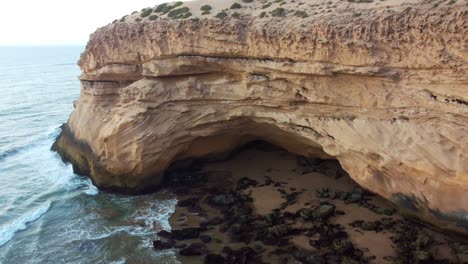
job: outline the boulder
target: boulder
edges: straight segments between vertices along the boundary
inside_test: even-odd
[[[193,243],[184,248],[179,251],[179,254],[185,256],[197,256],[204,255],[208,253],[208,250],[205,244],[201,243]]]
[[[155,240],[154,242],[153,240],[153,246],[155,250],[162,250],[169,249],[174,247],[176,243],[172,240],[166,241],[159,240]]]

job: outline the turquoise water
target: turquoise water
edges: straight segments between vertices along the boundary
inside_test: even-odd
[[[143,196],[129,196],[109,194],[98,191],[87,178],[75,175],[70,165],[63,164],[57,154],[50,151],[50,147],[59,132],[59,126],[66,121],[73,108],[72,103],[79,95],[79,83],[77,77],[80,73],[76,62],[84,47],[0,47],[0,247],[0,263],[177,263],[173,252],[156,253],[151,248],[151,243],[155,236],[155,231],[169,228],[167,220],[175,205],[176,201],[171,194],[162,192]]]

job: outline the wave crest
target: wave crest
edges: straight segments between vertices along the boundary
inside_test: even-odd
[[[12,239],[15,233],[21,230],[26,230],[26,224],[34,221],[38,219],[49,210],[51,204],[50,200],[39,207],[32,211],[16,219],[11,223],[4,226],[0,227],[0,247],[2,246]]]

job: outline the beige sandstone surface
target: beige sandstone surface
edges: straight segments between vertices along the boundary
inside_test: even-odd
[[[219,19],[214,15],[226,7],[216,7],[217,1],[205,1],[213,6],[212,15],[202,16],[197,9],[188,19],[171,19],[159,12],[156,21],[143,18],[137,13],[99,29],[93,34],[79,62],[81,69],[81,95],[55,146],[65,159],[71,161],[78,172],[89,175],[100,188],[137,192],[152,189],[159,185],[163,174],[174,162],[203,157],[216,157],[252,140],[262,139],[304,156],[337,159],[354,180],[363,187],[388,199],[407,211],[441,227],[468,233],[468,23],[468,6],[466,1],[433,3],[429,1],[356,3],[336,0],[327,2],[298,0],[283,4],[271,1],[272,5],[263,11],[262,7],[267,1],[244,3],[239,0],[242,9],[226,10],[227,18]],[[282,7],[286,13],[284,17],[273,17],[271,11]],[[309,17],[302,18],[295,15],[296,10],[306,11]],[[196,9],[203,4],[195,1],[184,5]],[[241,14],[238,18],[231,17],[234,12]],[[261,18],[261,12],[268,14]]]

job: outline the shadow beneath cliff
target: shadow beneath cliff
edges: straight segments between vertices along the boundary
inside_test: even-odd
[[[457,242],[467,243],[465,239],[447,236],[401,215],[384,199],[362,188],[349,177],[336,159],[306,158],[292,154],[284,149],[264,141],[251,141],[228,153],[203,159],[183,161],[173,164],[164,177],[164,186],[176,194],[179,202],[170,220],[172,232],[163,231],[159,237],[173,242],[178,251],[178,259],[183,263],[203,263],[212,258],[223,263],[234,263],[240,259],[247,259],[253,263],[286,263],[292,259],[308,263],[316,263],[351,260],[361,263],[431,263],[435,261],[450,263],[458,262],[456,254],[464,254],[463,250],[457,249]],[[156,250],[161,243],[168,241],[156,242]]]
[[[315,152],[321,152],[318,158],[309,158],[291,153],[282,147],[264,140],[252,140],[241,144],[235,148],[221,153],[210,154],[203,157],[194,159],[195,158],[174,161],[165,172],[163,179],[163,185],[167,184],[174,175],[183,173],[184,174],[199,171],[205,164],[227,161],[234,158],[243,152],[251,150],[257,150],[263,152],[278,152],[287,153],[297,158],[298,163],[307,168],[304,173],[323,162],[326,164],[333,164],[334,169],[338,170],[340,175],[349,177],[346,171],[343,170],[337,159],[322,159],[320,157],[329,156],[320,150],[315,150]],[[323,173],[335,173],[330,170],[326,172],[324,170]]]

